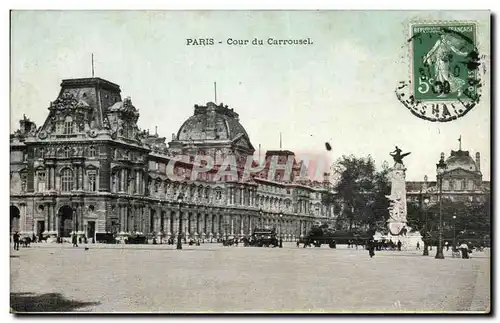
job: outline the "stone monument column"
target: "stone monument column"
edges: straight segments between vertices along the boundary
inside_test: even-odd
[[[421,238],[420,232],[411,232],[411,228],[407,226],[407,212],[406,189],[406,182],[405,175],[406,169],[403,163],[403,158],[409,155],[409,152],[402,154],[400,149],[396,146],[395,151],[389,154],[393,157],[395,163],[389,173],[391,184],[391,194],[387,197],[390,201],[389,211],[388,228],[389,232],[387,238],[391,240],[395,243],[401,242],[403,249],[414,248]]]
[[[388,220],[388,228],[391,235],[395,236],[399,235],[402,229],[406,226],[407,220],[406,194],[405,173],[406,169],[402,163],[396,163],[392,169],[391,169],[389,174],[391,182],[391,194],[387,197],[390,201],[390,205],[389,210],[390,216]]]

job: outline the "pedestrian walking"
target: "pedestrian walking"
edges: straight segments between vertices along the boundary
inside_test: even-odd
[[[449,251],[449,245],[447,241],[445,243],[446,251]]]
[[[401,241],[398,241],[397,245],[398,251],[401,251],[402,244]]]
[[[77,240],[77,235],[75,234],[73,234],[72,239],[73,247],[78,247]]]
[[[469,248],[467,244],[466,243],[462,243],[459,247],[460,250],[462,255],[462,259],[469,259],[469,254],[468,256],[469,250]]]
[[[298,239],[296,243],[297,248],[301,247],[300,246],[300,243]]]
[[[14,246],[14,250],[19,250],[19,244],[20,236],[18,232],[16,231],[13,236]]]
[[[418,241],[416,245],[416,250],[420,250],[420,245]]]
[[[367,246],[367,250],[368,248],[370,258],[372,258],[375,254],[375,249],[374,251],[375,247],[373,241],[369,240],[371,241],[368,241]]]

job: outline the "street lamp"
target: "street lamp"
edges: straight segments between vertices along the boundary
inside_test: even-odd
[[[444,259],[443,248],[443,229],[442,206],[442,189],[443,175],[445,171],[446,167],[446,163],[444,161],[444,157],[442,154],[438,164],[436,164],[437,168],[437,172],[439,183],[439,237],[438,248],[435,257],[435,259]]]
[[[179,213],[179,224],[178,231],[177,244],[177,248],[175,249],[181,250],[182,248],[182,237],[181,239],[182,233],[182,226],[183,228],[182,221],[182,213],[181,209],[183,198],[183,193],[179,193],[177,200],[178,201]]]
[[[279,215],[280,219],[279,234],[280,232],[279,247],[280,248],[282,248],[283,247],[282,242],[283,242],[282,239],[282,219],[283,215],[281,212]]]
[[[427,219],[428,205],[430,201],[428,197],[425,197],[424,200],[425,209],[424,211],[425,215],[424,230],[424,247],[423,254],[424,256],[428,256],[429,254],[427,240],[428,233],[427,228]]]
[[[160,244],[162,244],[163,237],[163,233],[164,221],[162,207],[162,201],[158,202],[158,203],[160,210],[160,215],[159,213],[160,219]]]
[[[454,215],[453,218],[453,243],[452,250],[454,250],[456,246],[456,215]]]

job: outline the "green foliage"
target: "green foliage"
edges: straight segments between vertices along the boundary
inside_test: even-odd
[[[491,231],[490,197],[489,194],[483,202],[477,202],[453,201],[443,197],[441,208],[443,223],[443,239],[451,241],[455,238],[457,242],[461,240],[476,241],[481,241],[485,240],[485,236],[489,236]],[[425,208],[423,202],[416,203],[407,203],[407,217],[408,225],[422,234],[437,239],[439,228],[439,203],[435,203]],[[420,199],[422,201],[424,197],[423,195]]]
[[[353,227],[374,228],[385,228],[385,222],[389,215],[388,211],[389,201],[385,196],[390,193],[390,184],[388,180],[388,175],[389,167],[385,162],[381,171],[376,171],[374,160],[369,156],[360,158],[351,155],[349,156],[342,156],[333,166],[334,171],[339,177],[339,181],[335,184],[335,189],[344,205],[344,211],[337,223],[337,228],[345,226],[342,224],[348,223],[348,230],[352,231]]]

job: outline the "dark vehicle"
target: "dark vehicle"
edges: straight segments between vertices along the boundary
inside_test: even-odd
[[[367,242],[371,239],[371,235],[367,232],[357,231],[336,231],[332,229],[328,228],[328,224],[324,224],[318,225],[312,227],[305,237],[299,242],[308,245],[312,245],[316,247],[321,247],[322,244],[328,244],[330,248],[336,248],[336,244],[345,244],[353,246],[365,246]]]
[[[271,246],[276,247],[278,246],[278,241],[276,231],[274,228],[256,228],[253,233],[250,239],[249,244],[252,246],[263,247],[267,247]]]
[[[148,242],[147,236],[142,234],[131,234],[126,241],[127,244],[147,244]]]
[[[96,240],[98,243],[115,244],[117,243],[114,233],[96,233]]]

